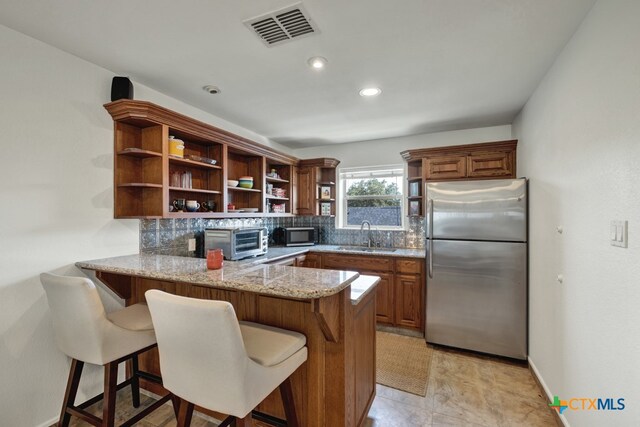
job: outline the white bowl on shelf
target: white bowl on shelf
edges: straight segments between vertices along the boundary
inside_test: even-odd
[[[228,180],[227,183],[228,186],[231,187],[237,187],[239,183],[239,181],[237,180]]]

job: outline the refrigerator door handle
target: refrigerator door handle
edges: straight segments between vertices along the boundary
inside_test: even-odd
[[[428,202],[429,228],[428,226],[428,261],[427,265],[428,275],[429,278],[433,278],[433,221],[434,203],[434,199],[429,199]]]

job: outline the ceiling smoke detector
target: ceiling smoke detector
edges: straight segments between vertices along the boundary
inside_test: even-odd
[[[277,45],[291,40],[308,36],[318,33],[319,31],[303,7],[301,3],[296,4],[253,18],[243,21],[243,23],[257,35],[267,47]]]
[[[207,85],[203,87],[203,91],[204,90],[210,94],[217,94],[221,92],[221,91],[217,86],[211,85]]]

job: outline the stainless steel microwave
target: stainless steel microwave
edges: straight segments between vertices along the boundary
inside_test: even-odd
[[[217,228],[205,229],[204,238],[204,253],[205,257],[208,249],[223,249],[224,259],[231,260],[236,260],[266,254],[268,250],[268,232],[266,227],[253,227],[251,228]]]
[[[310,246],[318,243],[319,237],[319,233],[317,227],[280,227],[275,229],[274,228],[273,238],[274,242],[279,245],[290,246]]]

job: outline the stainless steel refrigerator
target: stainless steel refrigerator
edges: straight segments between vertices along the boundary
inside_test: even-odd
[[[427,273],[426,294],[426,338],[427,342],[525,360],[527,352],[527,179],[503,180],[462,181],[431,183],[426,184],[427,213],[425,217]]]

